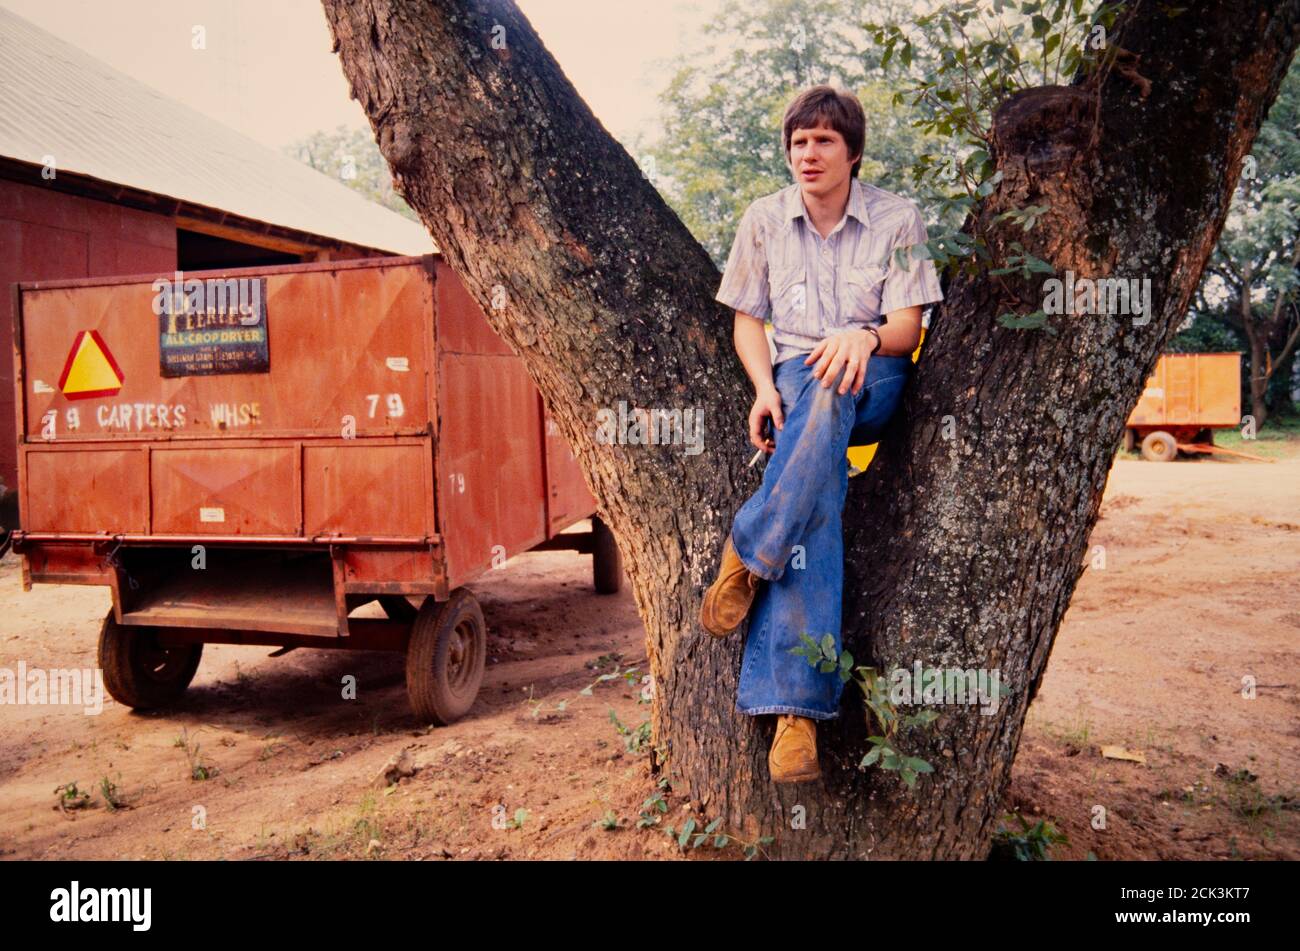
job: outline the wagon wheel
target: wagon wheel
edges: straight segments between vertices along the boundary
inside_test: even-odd
[[[165,647],[159,642],[160,628],[122,626],[117,623],[111,608],[103,623],[98,648],[98,662],[103,671],[105,689],[116,701],[135,709],[148,709],[167,705],[185,692],[196,672],[202,655],[203,643],[187,644]]]
[[[413,623],[418,614],[417,610],[404,595],[385,595],[377,599],[386,616],[391,620],[406,623]]]
[[[1123,437],[1123,449],[1127,452],[1131,452],[1135,450],[1137,445],[1136,431],[1129,427],[1125,427]]]
[[[594,590],[601,594],[610,594],[617,593],[621,587],[622,571],[621,556],[612,532],[599,516],[592,515],[593,573]]]
[[[462,717],[472,706],[482,682],[486,657],[486,627],[479,603],[468,590],[461,588],[453,592],[449,600],[441,603],[429,596],[417,613],[407,651],[406,678],[409,701],[418,719],[438,725],[447,725]]]
[[[1163,431],[1153,431],[1142,440],[1141,451],[1142,458],[1148,461],[1159,462],[1171,461],[1178,455],[1177,443],[1173,436]]]

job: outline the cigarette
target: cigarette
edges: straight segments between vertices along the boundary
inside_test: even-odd
[[[753,467],[764,454],[764,450],[758,449],[747,465],[747,467]]]

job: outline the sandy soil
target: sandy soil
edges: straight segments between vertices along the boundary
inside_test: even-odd
[[[407,712],[400,656],[301,651],[271,660],[268,648],[210,645],[184,705],[163,714],[136,714],[110,701],[98,717],[59,706],[0,706],[0,856],[12,858],[673,858],[682,854],[659,829],[636,828],[644,801],[657,793],[634,729],[649,716],[638,681],[645,662],[642,631],[629,590],[604,598],[590,591],[590,559],[570,551],[523,554],[475,585],[492,633],[486,682],[471,716],[448,728],[425,729]],[[1054,855],[1079,858],[1300,858],[1300,584],[1300,443],[1273,465],[1218,459],[1162,464],[1117,460],[1092,542],[1098,562],[1082,578],[1029,717],[1005,805],[1030,819],[1048,818],[1070,836]],[[110,603],[106,589],[48,585],[21,592],[17,561],[0,561],[0,668],[93,666],[98,625]],[[87,807],[65,812],[54,790],[73,781],[91,796]],[[1110,744],[1141,752],[1146,764],[1103,758],[1099,749]],[[661,825],[683,822],[690,807],[669,795]],[[407,776],[389,785],[382,774],[404,752]],[[341,700],[341,678],[356,675],[358,699]],[[1256,699],[1241,696],[1244,676],[1255,677]],[[637,673],[598,682],[600,675],[635,669]],[[1093,828],[1098,806],[1105,810],[1105,829]],[[718,855],[740,856],[734,843]]]

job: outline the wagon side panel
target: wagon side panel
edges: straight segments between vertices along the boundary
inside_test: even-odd
[[[160,283],[138,278],[23,289],[21,303],[22,445],[25,503],[37,517],[32,530],[150,533],[164,535],[265,535],[366,534],[423,537],[432,533],[429,335],[433,303],[431,281],[422,262],[403,261],[384,266],[234,273],[261,303],[260,327],[204,326],[194,314],[159,312]],[[265,352],[259,361],[217,371],[181,359],[204,358],[203,340],[265,332]],[[210,289],[224,271],[184,275]]]
[[[1197,381],[1199,409],[1199,423],[1206,426],[1235,427],[1241,422],[1241,402],[1240,363],[1241,357],[1239,353],[1200,354],[1197,366]]]
[[[546,538],[543,432],[536,388],[522,363],[494,333],[482,313],[447,266],[439,260],[436,284],[437,396],[436,493],[449,585],[453,589],[513,555],[527,550]]]
[[[1140,396],[1128,420],[1128,426],[1158,426],[1166,423],[1166,371],[1169,355],[1163,355],[1159,359]]]
[[[595,513],[596,505],[578,461],[567,441],[560,432],[539,394],[538,401],[542,408],[545,431],[546,469],[548,497],[548,535],[555,535],[576,522]]]

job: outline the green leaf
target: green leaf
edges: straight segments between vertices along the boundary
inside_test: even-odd
[[[1050,264],[1030,254],[1026,253],[1024,256],[1025,263],[1030,271],[1034,273],[1042,273],[1055,274],[1055,268]]]
[[[860,764],[860,768],[865,768],[875,763],[880,757],[881,751],[881,747],[873,747],[864,757]]]
[[[677,840],[679,847],[685,848],[690,839],[690,837],[696,827],[696,821],[692,818],[687,820],[680,833]]]
[[[823,655],[829,658],[834,658],[836,654],[834,636],[828,633],[823,638],[821,642],[821,648]]]
[[[1004,313],[997,318],[1000,325],[1012,329],[1045,329],[1050,333],[1055,334],[1055,330],[1047,322],[1047,316],[1042,310],[1023,316],[1010,313]]]

